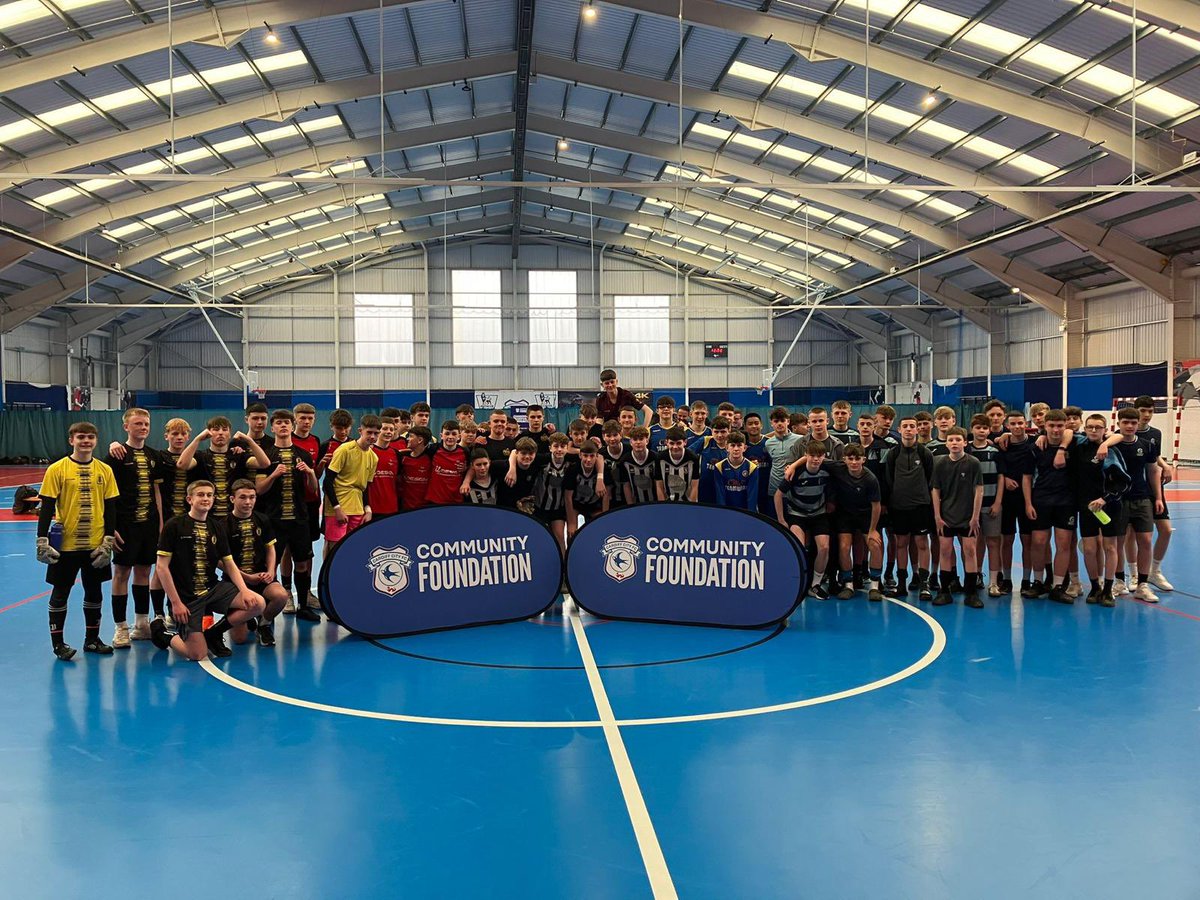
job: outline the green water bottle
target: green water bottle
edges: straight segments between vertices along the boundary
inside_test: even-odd
[[[1111,523],[1111,517],[1104,511],[1103,506],[1093,511],[1094,515],[1101,524],[1106,525]]]

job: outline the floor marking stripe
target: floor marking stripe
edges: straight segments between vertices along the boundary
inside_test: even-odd
[[[273,701],[302,708],[348,716],[379,720],[440,725],[501,728],[544,728],[599,727],[603,724],[598,721],[568,722],[564,721],[498,720],[482,720],[419,716],[395,713],[387,713],[336,706],[294,698],[268,691],[238,680],[217,667],[210,659],[204,659],[198,664],[218,680],[239,690]]]
[[[674,900],[678,897],[647,808],[608,698],[585,632],[576,609],[569,617],[603,728],[604,734],[654,897],[658,900]]]
[[[932,644],[922,657],[902,670],[869,683],[831,694],[766,706],[706,713],[639,719],[615,720],[620,727],[675,724],[729,719],[769,714],[819,705],[845,699],[887,687],[913,675],[932,664],[943,652],[947,644],[946,634],[937,620],[914,605],[891,598],[884,599],[916,615],[926,623],[932,632]],[[380,712],[330,705],[281,695],[244,682],[220,669],[208,659],[199,663],[209,674],[231,687],[259,697],[297,707],[346,716],[421,724],[501,728],[590,728],[603,727],[600,721],[576,721],[488,720],[426,716]]]
[[[1124,598],[1141,606],[1193,620],[1200,621],[1200,616],[1193,615],[1173,608],[1168,606],[1164,606],[1157,603],[1148,602],[1135,597]]]
[[[46,596],[52,592],[52,588],[40,593],[32,596],[4,607],[0,609],[0,614],[21,606]]]

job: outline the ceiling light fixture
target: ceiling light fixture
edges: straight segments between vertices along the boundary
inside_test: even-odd
[[[271,26],[264,19],[263,23],[267,30],[263,40],[268,44],[275,45],[279,44],[280,39]]]
[[[589,20],[594,20],[597,15],[597,11],[592,2],[592,0],[591,0],[583,7],[582,14],[583,18]]]
[[[921,105],[927,109],[935,105],[938,101],[937,91],[940,89],[940,84],[931,90],[921,101]]]
[[[568,141],[564,138],[560,138],[557,144],[558,151],[565,151],[569,149],[570,145]]]

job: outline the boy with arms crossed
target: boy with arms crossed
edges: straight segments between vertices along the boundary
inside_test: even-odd
[[[297,594],[307,601],[311,587],[313,550],[305,497],[318,486],[314,460],[307,452],[294,444],[292,433],[294,414],[288,409],[279,409],[272,416],[273,444],[267,453],[270,463],[268,467],[260,467],[255,459],[250,461],[250,468],[258,473],[253,483],[260,498],[260,511],[254,512],[253,504],[240,515],[235,509],[231,514],[243,520],[253,512],[270,520],[272,543],[269,560],[274,563],[280,546],[286,549],[292,561]],[[320,616],[304,602],[296,610],[297,619],[319,622]],[[260,591],[268,604],[273,598]],[[269,570],[274,581],[274,565]],[[235,524],[232,519],[227,519],[231,527]],[[260,580],[256,586],[269,583]],[[238,546],[245,547],[244,539]]]
[[[908,593],[906,567],[910,544],[915,542],[917,550],[916,584],[921,602],[933,599],[929,584],[930,549],[929,536],[934,524],[930,487],[933,467],[933,458],[929,451],[918,443],[917,421],[914,416],[906,416],[900,420],[901,444],[887,453],[884,464],[888,498],[889,524],[896,538],[897,590],[900,596]]]
[[[1036,439],[1035,474],[1022,476],[1030,485],[1032,507],[1029,511],[1033,532],[1033,553],[1035,570],[1045,569],[1050,599],[1057,603],[1072,604],[1075,598],[1066,592],[1069,585],[1068,562],[1072,536],[1075,532],[1078,509],[1069,461],[1070,445],[1064,436],[1066,418],[1061,409],[1045,412],[1043,419],[1043,434]],[[1054,552],[1052,558],[1049,544],[1051,528],[1054,536]]]

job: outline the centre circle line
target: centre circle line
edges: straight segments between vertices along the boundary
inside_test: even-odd
[[[759,707],[686,715],[615,720],[619,727],[678,724],[764,715],[825,704],[882,689],[912,676],[931,665],[943,652],[947,643],[945,631],[937,620],[920,608],[892,598],[885,598],[886,601],[918,616],[932,631],[932,643],[923,656],[902,670],[871,682],[841,691],[816,697]],[[227,685],[243,692],[279,703],[326,713],[369,719],[432,725],[496,728],[599,728],[604,724],[597,720],[495,720],[428,716],[372,711],[327,704],[290,697],[263,689],[240,680],[216,666],[209,658],[198,663],[208,674]]]

